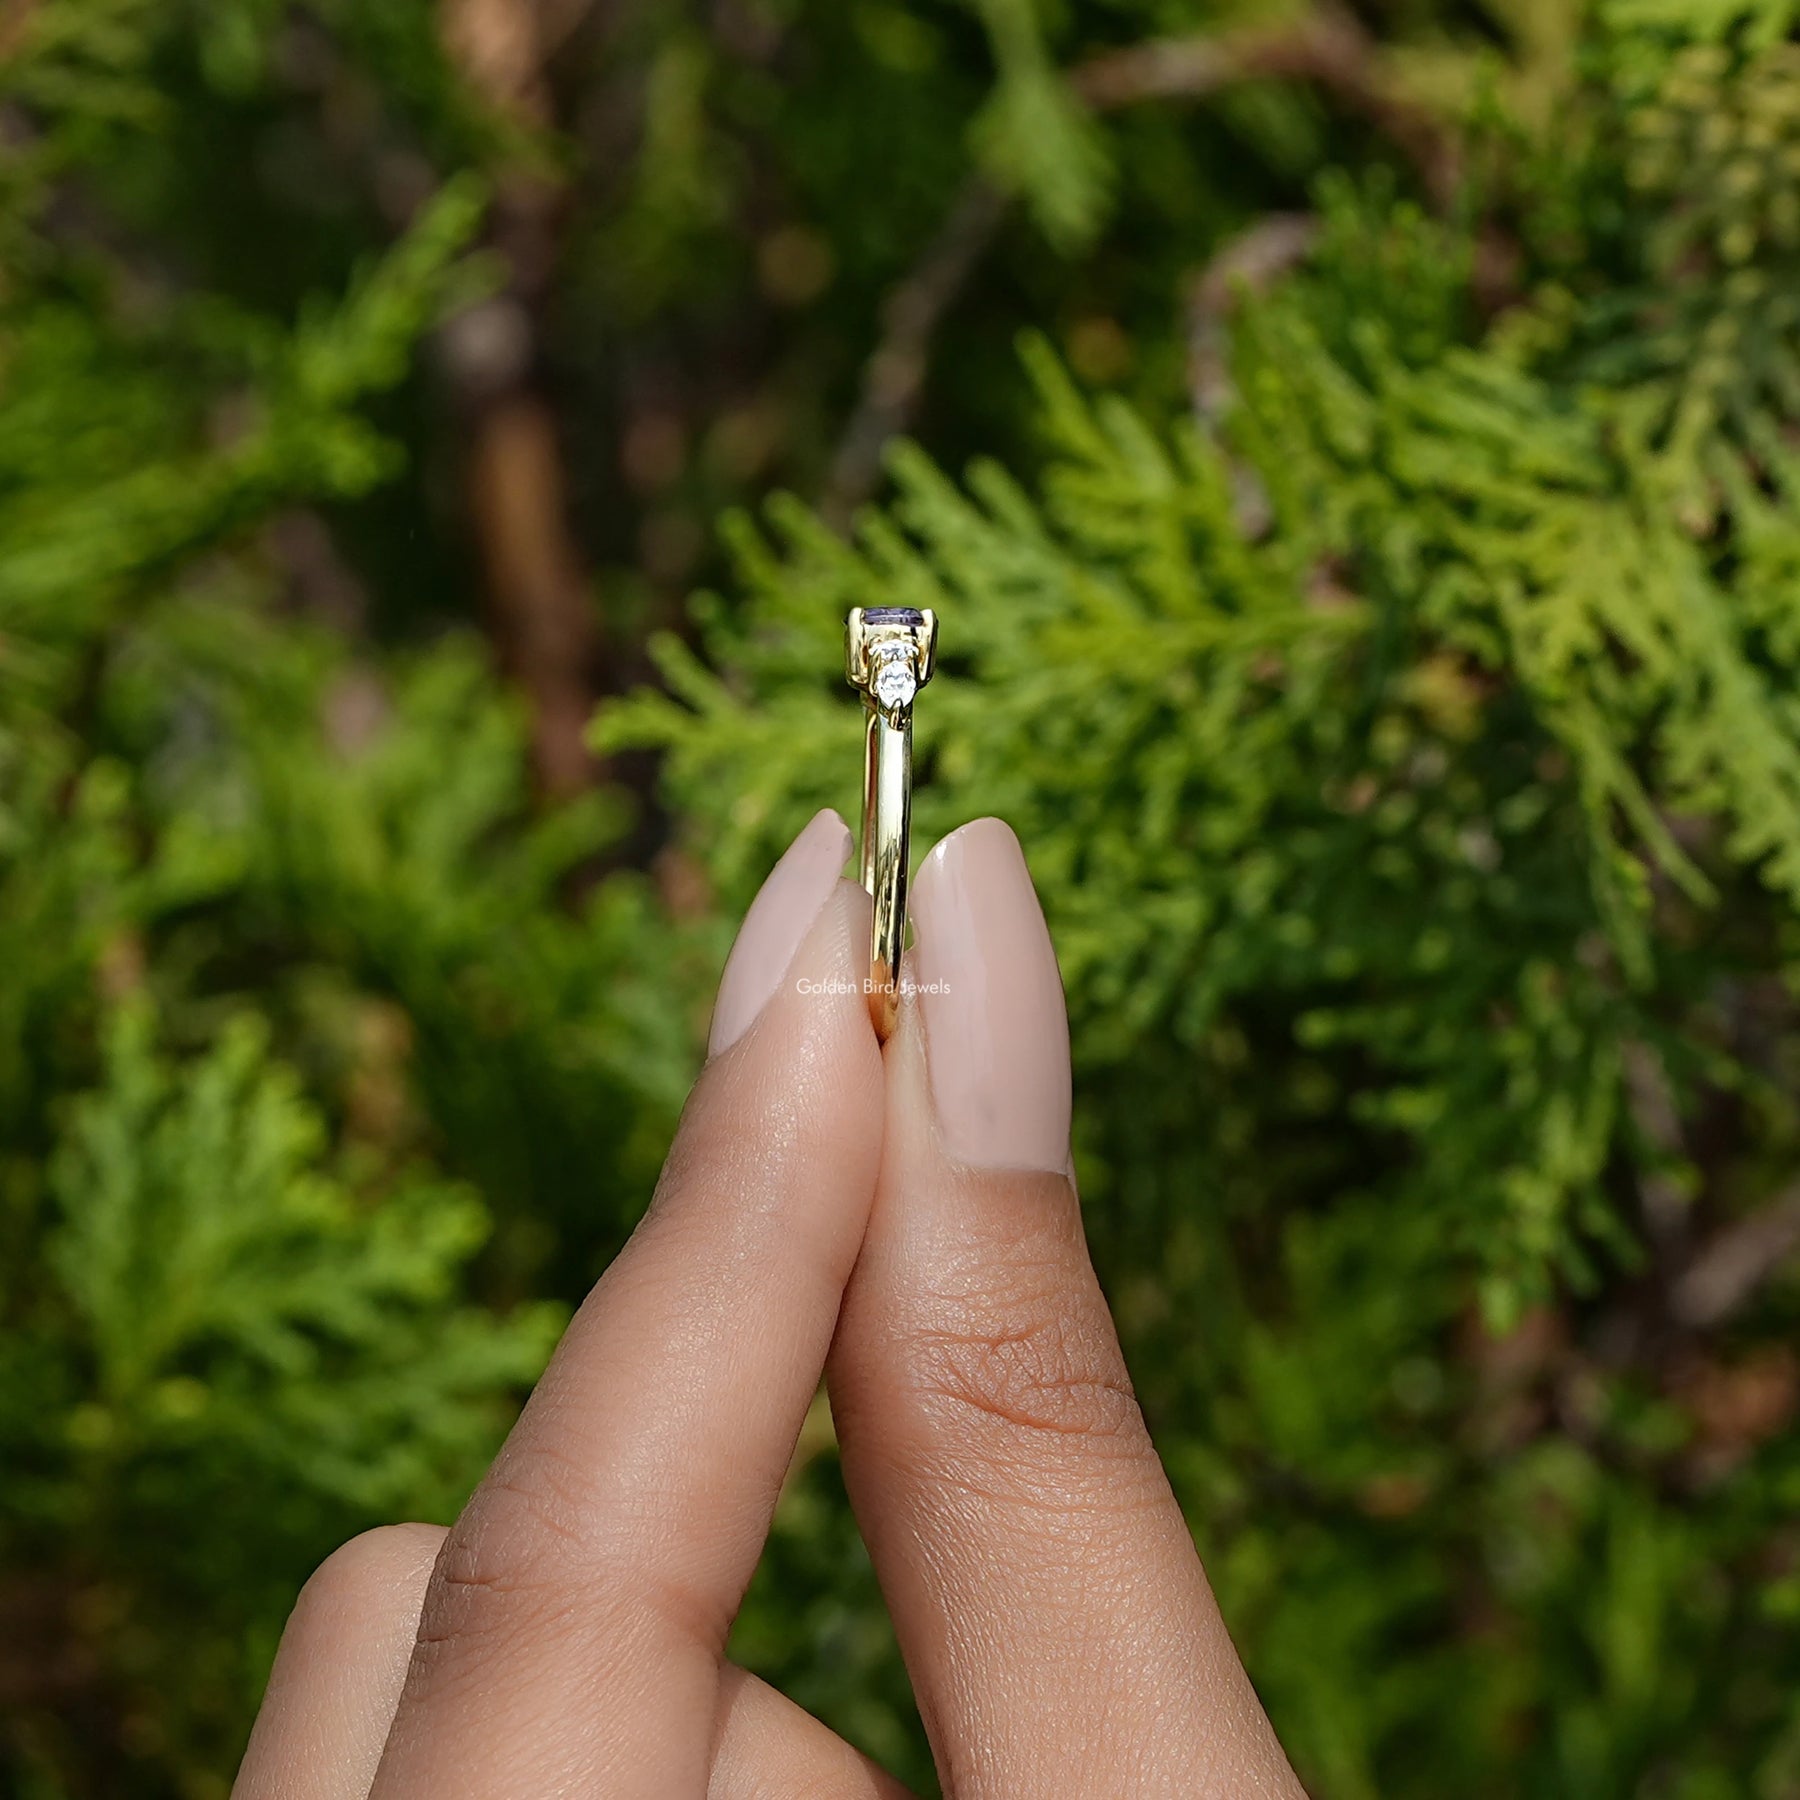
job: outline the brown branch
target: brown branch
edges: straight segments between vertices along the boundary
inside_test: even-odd
[[[1662,1058],[1647,1044],[1635,1040],[1624,1047],[1625,1088],[1631,1117],[1645,1140],[1669,1165],[1683,1160],[1682,1128],[1674,1095]],[[1673,1254],[1685,1240],[1691,1208],[1681,1187],[1665,1167],[1643,1174],[1638,1181],[1640,1204],[1650,1239],[1665,1256]]]
[[[861,397],[841,440],[828,479],[825,515],[839,525],[875,491],[886,445],[908,427],[917,412],[928,368],[930,343],[940,323],[962,291],[1007,214],[1010,198],[985,178],[977,175],[965,184],[942,227],[913,271],[892,293],[883,309],[883,335],[865,370]]]
[[[1675,1284],[1670,1297],[1670,1311],[1678,1323],[1694,1331],[1716,1327],[1742,1308],[1758,1290],[1800,1247],[1800,1187],[1788,1190],[1750,1216],[1722,1231],[1701,1251]]]
[[[1066,77],[1076,97],[1102,114],[1153,100],[1203,100],[1245,80],[1270,79],[1312,82],[1382,130],[1416,166],[1426,190],[1440,206],[1454,194],[1461,168],[1455,140],[1431,116],[1396,93],[1381,67],[1379,46],[1352,14],[1328,2],[1289,26],[1248,28],[1193,38],[1157,40],[1100,55],[1075,67]],[[862,390],[827,478],[825,516],[840,524],[875,491],[888,441],[910,428],[922,400],[932,337],[964,289],[1009,211],[1012,198],[979,175],[965,185],[935,238],[883,308],[883,336],[865,368]]]
[[[540,48],[540,61],[546,65],[572,42],[596,10],[596,0],[538,0],[538,16],[537,29]]]
[[[542,125],[548,122],[549,106],[543,66],[544,45],[537,6],[526,0],[442,0],[439,16],[445,50],[476,92],[492,107],[516,121]]]
[[[1097,111],[1107,112],[1153,100],[1203,100],[1239,83],[1261,79],[1308,82],[1327,91],[1347,110],[1372,122],[1411,159],[1432,198],[1442,205],[1454,194],[1460,171],[1455,141],[1430,114],[1402,97],[1384,73],[1379,45],[1354,16],[1340,6],[1325,4],[1295,23],[1276,27],[1252,27],[1205,37],[1155,40],[1098,56],[1072,70],[1069,80],[1076,95]]]
[[[1220,247],[1192,289],[1188,320],[1190,397],[1196,417],[1207,422],[1217,421],[1230,403],[1228,322],[1243,293],[1260,294],[1307,259],[1319,239],[1319,221],[1311,214],[1270,214]]]
[[[598,637],[588,599],[587,578],[564,521],[566,492],[555,416],[546,400],[529,390],[514,390],[488,406],[468,451],[472,515],[483,549],[488,586],[502,621],[504,653],[532,699],[534,759],[541,784],[552,795],[579,791],[594,774],[585,732],[596,700],[592,679]]]
[[[1188,315],[1187,367],[1190,401],[1195,419],[1206,429],[1216,428],[1231,405],[1233,390],[1230,374],[1230,319],[1244,293],[1261,293],[1308,258],[1319,238],[1319,221],[1311,214],[1271,214],[1226,243],[1215,254],[1192,289]],[[1273,511],[1266,486],[1249,463],[1226,452],[1232,487],[1233,514],[1245,541],[1260,541],[1273,524]]]
[[[1664,1167],[1641,1176],[1638,1184],[1647,1233],[1666,1266],[1676,1269],[1667,1289],[1667,1317],[1688,1332],[1715,1329],[1742,1308],[1789,1257],[1800,1251],[1800,1183],[1784,1191],[1750,1215],[1718,1231],[1708,1242],[1689,1248],[1692,1208],[1678,1180]],[[1646,1141],[1669,1166],[1685,1161],[1682,1121],[1663,1059],[1647,1043],[1632,1041],[1624,1049],[1625,1085],[1632,1119]]]
[[[8,59],[22,48],[38,7],[38,0],[0,0],[0,60]]]
[[[581,550],[570,525],[565,474],[555,413],[535,382],[536,315],[555,266],[562,195],[535,169],[504,172],[496,192],[490,235],[513,269],[510,291],[464,317],[446,336],[447,360],[468,425],[465,463],[470,505],[499,655],[531,700],[533,762],[542,788],[550,794],[567,794],[589,784],[595,771],[584,733],[600,684],[601,633]],[[519,0],[442,0],[439,25],[448,49],[474,87],[498,113],[532,130],[548,123],[552,103],[544,64],[557,35],[570,29],[569,13]]]

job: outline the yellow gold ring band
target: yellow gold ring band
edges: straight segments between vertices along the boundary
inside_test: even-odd
[[[893,607],[852,610],[846,625],[846,676],[862,696],[867,712],[860,866],[862,883],[871,895],[873,912],[868,988],[872,1020],[883,1042],[890,1036],[897,1018],[905,934],[910,822],[913,703],[919,690],[931,679],[938,623],[931,610]]]

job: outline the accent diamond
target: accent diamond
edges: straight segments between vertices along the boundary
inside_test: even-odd
[[[872,646],[870,654],[873,695],[882,710],[890,716],[911,705],[918,690],[914,649],[910,643],[897,642]]]

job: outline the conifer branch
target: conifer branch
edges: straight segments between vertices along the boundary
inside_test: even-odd
[[[1412,162],[1433,202],[1443,205],[1456,190],[1461,167],[1454,140],[1430,115],[1397,94],[1380,69],[1378,47],[1354,16],[1329,0],[1296,22],[1274,28],[1256,27],[1189,38],[1160,39],[1095,56],[1071,70],[1067,78],[1074,95],[1095,113],[1109,113],[1154,100],[1203,101],[1237,84],[1258,79],[1312,82],[1383,131]],[[922,399],[933,335],[960,295],[1010,212],[1012,197],[980,173],[964,184],[937,235],[882,308],[883,337],[865,366],[861,396],[840,441],[825,491],[823,515],[839,527],[876,490],[886,444],[909,428]]]
[[[1216,422],[1229,403],[1228,322],[1241,291],[1260,292],[1306,260],[1319,236],[1319,221],[1312,214],[1272,214],[1227,242],[1215,254],[1192,289],[1188,318],[1188,371],[1190,398],[1196,418]]]

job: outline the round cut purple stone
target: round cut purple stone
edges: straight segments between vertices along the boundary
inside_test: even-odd
[[[881,607],[865,609],[862,620],[865,625],[889,625],[922,626],[924,622],[923,615],[918,609],[903,607]]]

